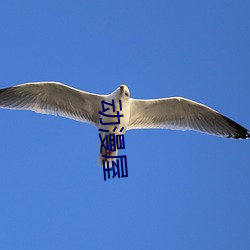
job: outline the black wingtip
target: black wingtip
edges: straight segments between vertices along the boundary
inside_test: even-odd
[[[250,131],[245,128],[239,124],[232,120],[224,116],[223,116],[225,120],[229,123],[230,127],[235,131],[229,135],[228,138],[241,139],[246,139],[250,137]]]

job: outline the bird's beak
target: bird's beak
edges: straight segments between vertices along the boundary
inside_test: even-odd
[[[124,91],[124,85],[120,85],[121,92],[123,93]]]

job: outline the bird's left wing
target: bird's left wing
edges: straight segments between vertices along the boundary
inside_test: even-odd
[[[98,112],[101,108],[101,101],[105,99],[105,95],[99,95],[78,90],[57,82],[34,82],[19,85],[3,89],[0,89],[0,108],[27,110],[31,110],[40,113],[45,114],[58,115],[83,122],[91,123],[98,128],[99,116]]]
[[[174,98],[169,98],[146,100],[130,99],[130,121],[127,130],[136,129],[161,128],[179,130],[194,130],[206,133],[225,137],[240,138],[244,139],[250,136],[250,132],[245,128],[214,110],[202,104],[180,97],[172,97]]]

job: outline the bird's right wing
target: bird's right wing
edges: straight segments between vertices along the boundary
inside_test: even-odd
[[[177,130],[194,130],[206,133],[225,137],[240,138],[244,139],[250,136],[250,132],[245,128],[214,110],[202,104],[180,97],[172,97],[174,98],[169,98],[146,100],[130,99],[130,121],[127,130],[136,129],[161,128]]]
[[[45,114],[58,115],[83,122],[90,123],[97,127],[99,122],[99,115],[98,111],[101,110],[101,101],[105,99],[105,95],[98,95],[78,90],[57,82],[33,82],[19,85],[3,89],[0,89],[0,108],[27,110],[31,110],[40,113]]]

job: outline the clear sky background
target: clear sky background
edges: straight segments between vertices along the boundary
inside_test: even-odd
[[[227,139],[194,132],[184,132],[164,130],[131,130],[125,135],[126,149],[121,152],[127,155],[129,178],[111,179],[104,182],[102,169],[97,164],[97,155],[99,148],[98,131],[90,125],[59,117],[41,115],[28,111],[13,111],[0,109],[1,138],[0,143],[0,249],[8,250],[73,249],[205,249],[250,250],[250,166],[249,161],[250,141]],[[32,81],[58,81],[86,91],[103,94],[109,94],[123,82],[129,86],[132,98],[153,98],[181,96],[203,103],[217,110],[246,127],[250,128],[250,101],[249,96],[250,40],[250,1],[230,1],[79,1],[0,1],[0,88]]]

